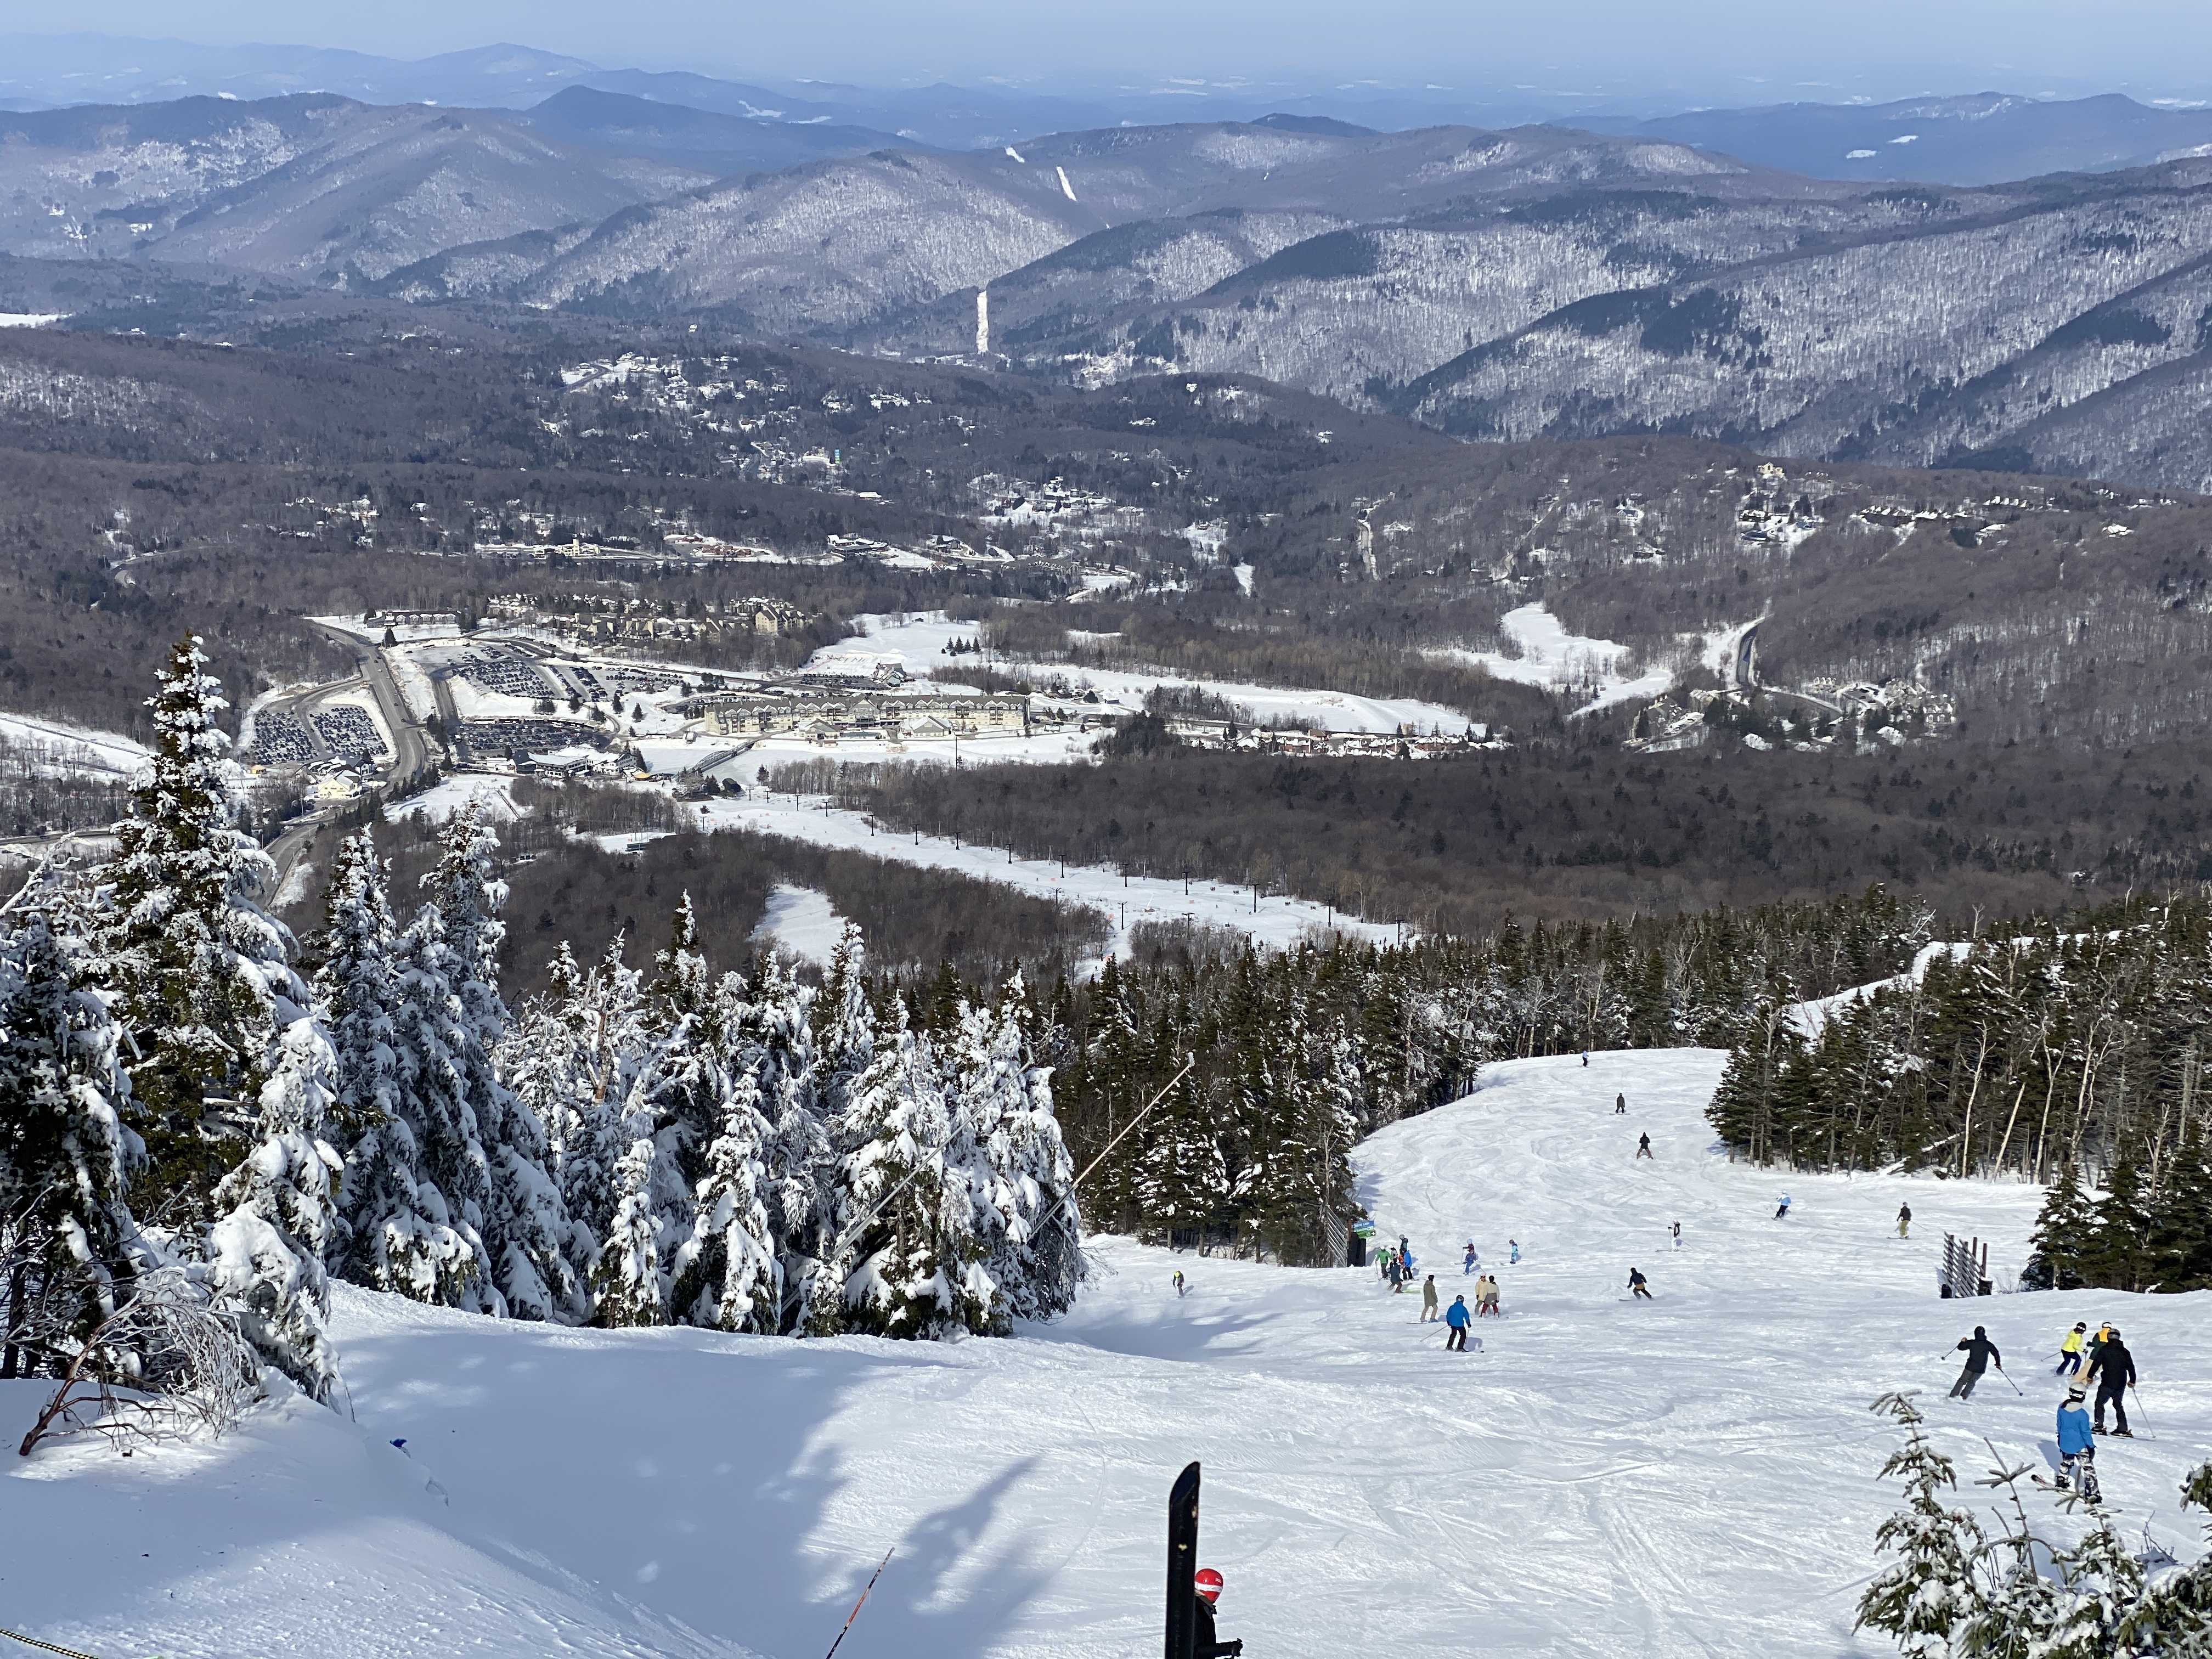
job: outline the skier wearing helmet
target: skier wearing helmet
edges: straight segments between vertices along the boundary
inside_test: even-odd
[[[1242,1638],[1224,1643],[1218,1640],[1214,1607],[1224,1589],[1223,1575],[1211,1567],[1199,1570],[1195,1576],[1196,1615],[1194,1659],[1228,1659],[1243,1654]]]

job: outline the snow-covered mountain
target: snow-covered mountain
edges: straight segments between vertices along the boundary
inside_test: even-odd
[[[2118,94],[2061,100],[1990,92],[1857,105],[1803,102],[1748,108],[1702,110],[1644,120],[1592,118],[1593,130],[1685,143],[1812,177],[1870,181],[1900,179],[1958,185],[1990,184],[2058,173],[2125,168],[2149,164],[2212,144],[2212,109],[2153,107]]]
[[[78,258],[147,256],[335,282],[375,276],[447,247],[577,222],[596,222],[620,209],[703,182],[710,174],[659,160],[608,155],[553,142],[500,116],[416,106],[374,106],[325,94],[246,101],[203,97],[140,106],[91,106],[0,117],[0,246],[17,254]]]

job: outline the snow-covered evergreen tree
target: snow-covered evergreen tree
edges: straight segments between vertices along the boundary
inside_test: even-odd
[[[88,956],[82,940],[35,914],[0,942],[0,1228],[21,1276],[1,1289],[0,1331],[13,1330],[20,1301],[38,1300],[57,1315],[66,1334],[82,1334],[113,1310],[138,1232],[127,1200],[127,1181],[143,1157],[143,1146],[122,1118],[130,1085],[120,1060],[121,1032],[111,1016],[108,994],[86,980]],[[0,1376],[15,1376],[22,1362],[12,1346],[0,1359]]]
[[[335,1061],[335,1085],[330,1115],[334,1133],[349,1152],[354,1141],[393,1115],[397,1059],[392,1045],[394,925],[384,870],[377,857],[373,836],[365,830],[342,842],[326,896],[322,963],[315,981],[316,999],[325,1011]]]
[[[781,1328],[781,1273],[764,1195],[769,1182],[766,1152],[770,1127],[759,1109],[757,1074],[749,1067],[732,1074],[716,1066],[723,1125],[708,1151],[706,1170],[696,1188],[693,1234],[678,1255],[674,1273],[678,1314],[690,1322],[714,1325],[726,1330],[775,1333]]]
[[[1874,1409],[1889,1416],[1908,1431],[1906,1445],[1891,1455],[1881,1472],[1884,1478],[1901,1478],[1908,1486],[1907,1509],[1886,1520],[1876,1534],[1877,1547],[1894,1559],[1879,1571],[1860,1597],[1855,1624],[1892,1635],[1909,1659],[1941,1659],[1952,1652],[1953,1635],[1984,1608],[1977,1576],[1986,1547],[1985,1536],[1971,1515],[1946,1504],[1944,1494],[1956,1488],[1955,1466],[1933,1447],[1922,1431],[1925,1420],[1909,1395],[1892,1393],[1876,1401]]]
[[[236,825],[235,769],[218,719],[227,706],[196,635],[175,647],[149,703],[155,731],[153,757],[134,787],[131,813],[118,829],[118,854],[108,867],[107,922],[100,945],[124,994],[119,1011],[131,1031],[131,1114],[149,1152],[148,1184],[161,1194],[164,1231],[192,1242],[213,1218],[212,1194],[253,1126],[254,1105],[276,1024],[275,1003],[290,939],[256,901],[274,874],[269,857]]]
[[[342,1267],[346,1278],[425,1302],[494,1314],[506,1311],[478,1227],[489,1180],[459,1055],[465,1042],[450,979],[451,962],[438,909],[427,904],[393,944],[391,1030],[394,1073],[389,1114],[362,1133],[349,1153],[343,1191],[346,1245]]]
[[[325,1333],[329,1294],[325,1258],[336,1229],[331,1178],[343,1162],[321,1133],[332,1102],[336,1061],[329,1038],[316,1018],[289,1005],[259,1096],[255,1145],[213,1194],[222,1215],[210,1231],[206,1251],[210,1286],[264,1362],[278,1369],[318,1401],[326,1401],[337,1379],[337,1361]]]
[[[1030,1013],[1024,986],[1018,971],[1004,987],[999,1007],[963,1006],[958,1016],[951,1072],[957,1091],[956,1158],[973,1163],[976,1247],[982,1271],[974,1282],[979,1297],[988,1289],[984,1325],[999,1331],[1012,1318],[1047,1318],[1066,1310],[1081,1273],[1080,1224],[1073,1185],[1074,1173],[1053,1109],[1050,1069],[1033,1063],[1030,1045]]]
[[[670,1322],[669,1286],[661,1253],[662,1212],[657,1200],[662,1160],[649,1118],[640,1113],[614,1172],[614,1206],[591,1279],[595,1322],[610,1327],[659,1326]]]
[[[955,1131],[939,1072],[927,1041],[910,1027],[902,1000],[895,1000],[888,1022],[877,1031],[875,1059],[850,1087],[839,1132],[850,1147],[840,1164],[844,1212],[828,1271],[839,1287],[844,1322],[854,1328],[890,1336],[933,1337],[980,1327],[984,1310],[976,1305],[968,1271],[975,1257],[973,1198],[963,1170],[947,1165]]]
[[[764,958],[743,1006],[725,1017],[738,1046],[739,1062],[752,1078],[758,1107],[770,1125],[765,1148],[765,1192],[786,1308],[781,1323],[787,1328],[795,1314],[811,1306],[816,1267],[830,1249],[835,1227],[837,1151],[822,1103],[811,1021],[813,991],[799,983],[786,963],[773,954]],[[835,1297],[822,1304],[834,1322]]]
[[[500,1293],[510,1315],[529,1319],[582,1318],[586,1291],[574,1273],[566,1249],[570,1229],[561,1190],[549,1170],[550,1152],[544,1125],[500,1078],[494,1060],[510,1020],[498,988],[499,953],[506,932],[497,915],[507,890],[496,875],[497,837],[474,801],[450,820],[441,836],[441,860],[425,881],[441,923],[459,1020],[453,1058],[464,1098],[474,1117],[485,1170],[478,1227]]]

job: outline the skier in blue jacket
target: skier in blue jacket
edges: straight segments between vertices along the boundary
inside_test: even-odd
[[[2057,1485],[2071,1487],[2090,1502],[2097,1502],[2100,1496],[2094,1468],[2094,1436],[2090,1417],[2084,1403],[2086,1389],[2078,1383],[2070,1386],[2066,1401],[2058,1407],[2056,1422],[2057,1446],[2062,1456]]]
[[[1471,1316],[1463,1296],[1457,1296],[1444,1316],[1449,1330],[1447,1343],[1448,1351],[1465,1352]]]

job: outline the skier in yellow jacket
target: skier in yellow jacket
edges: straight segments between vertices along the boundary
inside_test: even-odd
[[[2087,1328],[2085,1322],[2078,1322],[2063,1339],[2060,1352],[2060,1361],[2055,1374],[2064,1374],[2069,1371],[2078,1374],[2083,1359],[2083,1351]]]

